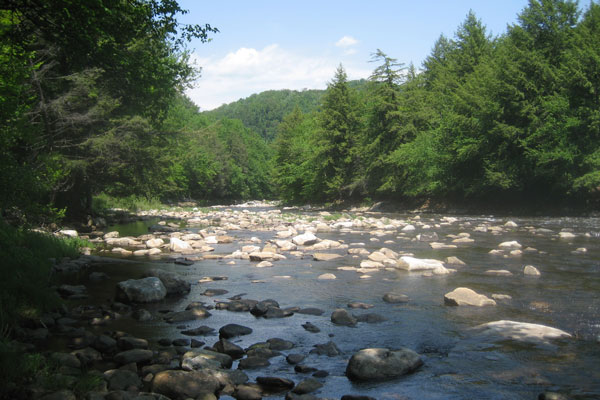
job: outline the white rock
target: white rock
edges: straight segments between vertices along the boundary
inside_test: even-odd
[[[455,245],[442,243],[440,242],[431,242],[429,244],[432,249],[454,249],[458,247]]]
[[[329,261],[337,259],[342,257],[342,256],[338,254],[326,253],[314,253],[312,258],[316,261]]]
[[[496,300],[511,300],[512,298],[512,296],[505,294],[492,294],[491,297]]]
[[[524,275],[535,276],[540,276],[541,274],[537,268],[531,265],[526,265],[523,271]]]
[[[309,232],[305,232],[304,234],[298,235],[293,238],[292,241],[294,244],[302,246],[309,246],[316,243],[318,239],[313,233]]]
[[[514,228],[519,226],[513,221],[509,221],[505,223],[504,226],[507,227]]]
[[[271,267],[274,265],[271,262],[267,261],[261,261],[263,262],[259,262],[256,266],[258,268],[262,268]]]
[[[401,256],[397,263],[397,267],[408,271],[427,270],[434,270],[440,267],[444,268],[443,262],[433,259],[420,259],[408,256]]]
[[[466,265],[463,261],[458,258],[454,256],[451,256],[446,258],[446,264],[455,265],[462,265],[462,266]]]
[[[332,280],[336,279],[336,276],[334,274],[330,273],[326,273],[321,275],[317,278],[320,280]]]
[[[259,246],[251,245],[246,245],[248,246],[243,246],[241,249],[241,251],[247,253],[251,253],[260,251],[260,247]]]
[[[373,269],[376,268],[383,268],[384,266],[382,263],[368,260],[365,260],[360,263],[360,267],[363,268]]]
[[[559,235],[560,238],[563,239],[571,239],[576,238],[576,235],[570,232],[560,232]]]
[[[472,306],[481,306],[496,305],[495,301],[489,298],[484,295],[477,293],[471,289],[463,287],[459,287],[453,291],[448,293],[444,296],[444,301],[446,305],[457,306],[469,305]]]
[[[501,320],[480,325],[475,328],[482,331],[485,334],[496,334],[516,341],[535,342],[541,341],[545,342],[550,339],[567,338],[572,336],[568,333],[559,329],[538,324],[529,323],[506,320]]]
[[[164,243],[164,241],[162,239],[158,238],[153,238],[155,239],[150,239],[145,242],[146,246],[149,248],[157,248],[163,245]]]
[[[508,241],[500,243],[498,247],[502,249],[518,249],[522,248],[522,245],[516,241]]]
[[[119,236],[119,232],[117,231],[112,231],[103,235],[104,240],[105,239],[114,238],[118,238]]]
[[[60,234],[64,236],[66,236],[74,238],[78,237],[78,232],[75,230],[60,230],[59,233]]]
[[[406,232],[411,232],[416,230],[414,229],[416,229],[414,225],[409,224],[407,225],[401,229],[401,231]]]
[[[177,238],[172,237],[174,238],[170,238],[170,242],[169,247],[172,252],[179,252],[183,251],[192,250],[192,246],[188,243]]]
[[[158,248],[152,248],[148,250],[148,255],[152,256],[153,255],[157,255],[162,253],[162,251]]]
[[[486,276],[487,275],[500,276],[511,276],[513,275],[510,271],[506,270],[498,269],[500,270],[489,270],[485,271]]]

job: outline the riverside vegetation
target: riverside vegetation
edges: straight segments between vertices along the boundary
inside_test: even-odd
[[[469,13],[452,38],[439,37],[421,68],[400,62],[379,49],[373,53],[374,71],[367,81],[349,82],[341,64],[326,91],[270,91],[209,112],[201,112],[182,92],[201,72],[190,65],[186,41],[194,36],[206,42],[219,31],[210,25],[179,25],[177,15],[186,12],[174,1],[93,0],[84,7],[73,1],[35,2],[12,0],[0,5],[0,128],[0,200],[2,247],[1,345],[3,360],[3,379],[19,386],[35,376],[52,375],[58,367],[34,352],[31,357],[19,358],[20,345],[12,343],[18,321],[37,329],[46,322],[38,316],[55,306],[48,258],[70,257],[89,244],[72,238],[64,240],[25,230],[35,225],[50,230],[65,217],[72,221],[89,219],[88,231],[106,209],[119,205],[132,209],[191,199],[202,203],[277,197],[287,203],[339,204],[348,201],[369,203],[380,200],[406,202],[547,207],[554,205],[596,209],[600,184],[600,97],[600,5],[592,1],[582,9],[574,0],[531,0],[504,34],[493,38],[473,13]],[[72,389],[80,396],[99,376],[80,376],[83,387]]]

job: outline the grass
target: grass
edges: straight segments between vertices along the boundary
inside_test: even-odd
[[[0,399],[6,393],[13,391],[18,392],[23,385],[48,368],[45,358],[38,354],[25,354],[11,342],[14,327],[23,319],[36,319],[43,313],[56,308],[61,303],[58,295],[50,286],[51,271],[53,263],[51,259],[59,260],[64,257],[75,258],[79,256],[79,248],[91,244],[78,238],[61,238],[8,225],[0,220],[0,390]]]
[[[94,196],[92,202],[92,210],[95,214],[100,215],[111,209],[123,209],[131,212],[146,211],[156,209],[168,208],[156,197],[149,197],[132,195],[127,197],[117,198],[101,192],[101,194]]]

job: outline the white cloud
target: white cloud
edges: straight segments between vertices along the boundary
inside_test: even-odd
[[[345,48],[353,46],[357,44],[358,44],[358,40],[350,36],[344,36],[334,44],[338,47],[340,47]]]
[[[192,58],[202,69],[202,75],[193,89],[188,90],[186,94],[203,110],[208,110],[266,90],[288,89],[301,90],[305,88],[314,89],[322,89],[326,87],[327,82],[333,78],[335,71],[341,60],[327,57],[307,57],[284,50],[275,43],[260,50],[252,48],[241,48],[220,58],[211,57],[207,58],[201,58],[196,55]],[[371,71],[356,68],[350,68],[345,65],[349,79],[356,79],[368,77]]]

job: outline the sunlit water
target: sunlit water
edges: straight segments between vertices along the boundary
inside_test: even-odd
[[[384,247],[397,251],[413,252],[416,257],[442,259],[455,255],[467,264],[451,275],[427,277],[403,271],[378,271],[369,279],[360,279],[357,272],[337,270],[341,266],[358,266],[362,259],[349,255],[331,262],[316,262],[309,256],[277,261],[272,268],[255,268],[256,263],[235,259],[235,265],[228,265],[229,260],[203,260],[189,266],[150,260],[94,266],[93,270],[108,273],[110,280],[99,283],[83,281],[88,286],[93,303],[106,304],[113,300],[116,282],[139,277],[149,268],[161,268],[180,273],[194,283],[189,295],[143,306],[156,316],[151,322],[139,322],[125,318],[95,329],[99,331],[122,330],[155,343],[161,338],[182,338],[181,329],[162,321],[160,310],[181,310],[192,301],[212,302],[245,293],[244,298],[260,300],[276,299],[282,307],[318,307],[326,312],[321,316],[296,314],[284,319],[257,319],[249,313],[212,310],[209,319],[183,324],[190,328],[205,324],[217,330],[228,322],[250,326],[255,332],[232,341],[243,347],[275,337],[291,340],[297,347],[271,360],[271,367],[246,371],[252,380],[257,376],[282,376],[298,382],[311,375],[296,374],[284,357],[290,353],[307,354],[304,364],[328,371],[331,375],[321,380],[325,384],[316,396],[338,398],[345,393],[367,395],[380,399],[534,399],[542,391],[557,391],[575,398],[600,398],[600,251],[599,240],[600,220],[595,218],[511,218],[519,227],[498,235],[473,231],[474,227],[484,222],[501,226],[509,219],[477,216],[457,216],[459,222],[433,229],[447,244],[446,234],[470,233],[476,243],[456,249],[432,250],[426,242],[410,241],[421,231],[378,237],[379,242],[372,242],[370,234],[318,233],[320,239],[343,240],[347,244],[361,242],[369,252]],[[349,381],[344,373],[348,359],[357,350],[367,347],[402,347],[409,347],[423,355],[425,365],[414,374],[388,382],[356,384]],[[479,337],[471,328],[483,323],[503,319],[543,324],[564,330],[574,335],[573,339],[537,345]],[[513,300],[501,301],[494,307],[450,307],[443,304],[443,294],[463,286],[489,296],[494,293],[509,294]],[[356,327],[333,326],[329,317],[335,308],[345,308],[352,300],[373,304],[371,310],[350,310],[356,314],[371,312],[387,317],[387,321],[376,324],[359,323]],[[274,238],[275,232],[229,231],[237,240],[231,244],[214,245],[216,254],[228,254],[243,246],[239,242],[254,236],[266,241]],[[508,258],[487,254],[502,241],[514,240],[539,251]],[[329,358],[308,353],[314,346],[330,340],[336,343],[344,355]],[[387,292],[403,293],[410,297],[409,303],[399,305],[387,304],[381,298]],[[143,225],[117,227],[125,234],[142,234],[152,220]],[[523,265],[535,265],[543,275],[536,278],[523,276]],[[215,298],[200,295],[208,288],[226,289],[228,294]],[[570,228],[578,235],[576,239],[562,240],[556,236],[562,228]],[[508,269],[514,276],[491,276],[483,273],[490,269]],[[420,221],[433,225],[440,222],[441,215],[423,214]],[[204,276],[227,276],[228,280],[197,284]],[[308,321],[319,327],[321,333],[309,333],[300,326]],[[317,280],[325,272],[335,273],[337,280]],[[197,337],[212,346],[218,336]],[[546,228],[553,232],[534,233],[525,227]],[[588,250],[583,254],[572,254],[582,246]],[[409,215],[388,215],[394,218],[409,218]]]

